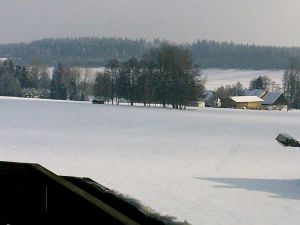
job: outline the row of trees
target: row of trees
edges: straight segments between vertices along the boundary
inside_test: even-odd
[[[121,101],[128,101],[132,105],[137,102],[145,105],[156,104],[162,104],[165,108],[168,104],[175,108],[183,108],[187,105],[194,103],[203,94],[205,81],[201,78],[201,74],[199,68],[193,64],[191,51],[185,46],[179,46],[168,44],[164,44],[159,47],[151,49],[139,60],[134,58],[121,62],[116,59],[110,60],[106,67],[105,71],[101,73],[97,73],[96,80],[92,79],[92,75],[88,69],[84,69],[68,67],[58,63],[51,76],[46,68],[34,63],[30,66],[14,65],[12,61],[8,60],[0,64],[0,95],[9,96],[16,96],[50,98],[55,99],[88,100],[89,96],[93,95],[106,101],[110,101],[117,104]],[[283,77],[283,89],[290,106],[294,108],[300,108],[300,64],[296,59],[292,59],[290,64]],[[216,90],[217,96],[222,100],[226,99],[230,96],[235,95],[244,95],[244,89],[240,82],[231,86],[225,86],[221,87]],[[276,84],[269,78],[265,76],[260,76],[250,81],[249,89],[267,89],[273,91],[277,89]]]
[[[248,69],[284,69],[288,67],[289,58],[294,57],[300,57],[300,48],[277,47],[265,46],[261,46],[250,44],[236,44],[232,42],[220,42],[212,41],[200,40],[191,44],[194,62],[199,64],[203,68],[225,68]]]
[[[0,57],[7,57],[12,58],[19,63],[26,64],[30,64],[33,59],[37,59],[42,63],[49,66],[54,66],[60,61],[68,65],[78,67],[94,67],[105,66],[110,59],[115,58],[121,61],[125,61],[133,57],[140,58],[151,47],[151,43],[147,42],[143,39],[135,40],[116,38],[104,38],[82,37],[83,38],[78,38],[46,39],[34,41],[29,43],[11,44],[0,44]]]
[[[296,59],[291,59],[289,67],[285,72],[283,78],[283,85],[284,93],[291,107],[300,109],[300,62]]]
[[[122,63],[115,59],[112,60],[108,63],[107,68],[103,73],[98,73],[96,79],[94,89],[95,96],[105,101],[110,101],[119,105],[120,100],[128,100],[132,106],[136,102],[142,103],[146,106],[152,104],[160,104],[164,107],[170,105],[174,108],[183,108],[188,105],[196,102],[199,97],[203,94],[205,81],[201,78],[201,74],[199,68],[193,65],[191,53],[189,50],[181,46],[177,46],[164,43],[161,47],[152,49],[139,60],[132,58]]]
[[[12,61],[8,60],[0,64],[0,95],[5,96],[21,96],[28,90],[32,89],[47,90],[50,84],[50,79],[47,71],[38,66],[39,65],[34,64],[30,67],[19,65],[14,65]]]
[[[12,61],[8,60],[0,64],[0,95],[5,96],[13,96],[34,97],[45,98],[79,100],[87,100],[92,88],[88,79],[89,77],[89,73],[87,69],[81,69],[64,67],[60,62],[54,70],[51,77],[47,68],[39,66],[37,63],[30,66],[14,65]]]
[[[272,83],[271,79],[269,77],[265,76],[259,76],[255,78],[254,78],[250,81],[249,88],[250,90],[257,89],[269,89]]]
[[[65,100],[67,99],[77,101],[84,101],[88,100],[91,94],[92,90],[91,74],[89,69],[83,68],[73,68],[67,67],[62,65],[62,63],[58,63],[58,64],[54,69],[50,85],[50,99],[58,99]]]
[[[80,67],[97,67],[106,65],[111,58],[115,58],[122,62],[127,61],[133,57],[141,60],[143,56],[149,49],[158,47],[162,42],[157,39],[151,42],[146,41],[142,39],[137,40],[110,38],[103,38],[81,37],[83,38],[63,39],[46,39],[30,42],[32,43],[10,44],[0,44],[0,57],[8,57],[18,61],[18,63],[27,64],[31,63],[32,59],[38,59],[40,62],[50,66],[56,65],[59,60],[69,65]],[[184,45],[192,52],[193,62],[204,68],[220,68],[265,69],[284,69],[288,67],[288,62],[290,57],[300,57],[300,48],[270,47],[242,44],[234,44],[234,43],[200,40],[193,43]]]
[[[160,104],[165,107],[170,105],[174,108],[181,109],[188,105],[195,104],[199,97],[203,95],[205,82],[201,77],[200,69],[193,65],[191,52],[186,47],[168,44],[164,44],[157,48],[153,48],[143,55],[142,59],[131,58],[123,62],[113,59],[109,61],[104,72],[98,72],[95,80],[88,69],[84,69],[68,67],[59,62],[50,77],[48,70],[36,64],[29,66],[14,65],[12,61],[8,60],[0,65],[0,95],[49,98],[53,99],[88,100],[91,95],[108,102],[119,104],[121,100],[128,102],[132,105],[135,103],[142,103],[145,105],[156,104]]]

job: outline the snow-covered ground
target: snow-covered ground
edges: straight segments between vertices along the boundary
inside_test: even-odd
[[[277,85],[282,86],[282,80],[284,72],[284,70],[246,70],[228,69],[224,70],[220,69],[204,69],[206,70],[202,70],[203,78],[204,76],[207,80],[206,88],[209,90],[213,90],[221,86],[230,85],[232,85],[238,82],[241,82],[245,88],[249,87],[249,84],[250,80],[259,76],[268,76],[271,80],[276,82]]]
[[[103,105],[93,105],[89,103],[60,102],[11,98],[0,98],[0,160],[37,162],[59,174],[89,177],[110,188],[134,197],[163,214],[175,215],[182,220],[186,219],[196,225],[298,225],[300,220],[300,149],[285,148],[275,142],[275,138],[279,132],[286,132],[300,139],[300,111],[283,112],[251,111],[224,109],[208,109],[180,111],[169,109]]]

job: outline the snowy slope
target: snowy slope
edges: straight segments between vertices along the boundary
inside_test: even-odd
[[[246,70],[228,69],[224,70],[218,69],[206,69],[202,70],[202,72],[203,77],[205,77],[207,81],[206,88],[209,90],[213,90],[221,86],[230,85],[236,84],[238,82],[242,83],[242,84],[245,88],[249,87],[249,82],[253,79],[258,77],[259,76],[265,76],[269,77],[272,81],[275,81],[277,85],[282,86],[282,80],[284,72],[284,70]]]
[[[0,160],[37,162],[59,174],[89,177],[108,187],[138,199],[147,205],[162,213],[176,216],[182,220],[186,219],[193,224],[218,225],[283,225],[298,225],[300,220],[300,150],[281,147],[274,139],[279,132],[286,132],[300,139],[300,111],[280,112],[207,109],[191,111],[180,111],[168,109],[102,105],[93,105],[89,103],[81,103],[5,98],[0,98]]]

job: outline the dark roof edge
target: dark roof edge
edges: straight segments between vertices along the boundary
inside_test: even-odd
[[[32,168],[43,175],[72,192],[88,202],[93,205],[102,210],[109,215],[118,220],[122,223],[128,225],[138,225],[138,223],[137,223],[123,214],[111,207],[105,203],[94,197],[88,193],[77,187],[68,181],[48,170],[42,166],[38,164],[33,163],[7,162],[0,161],[0,164],[11,164],[27,166]]]

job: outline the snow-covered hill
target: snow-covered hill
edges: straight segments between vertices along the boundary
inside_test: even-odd
[[[278,112],[211,109],[178,111],[169,109],[103,105],[94,105],[87,103],[63,102],[9,98],[0,98],[0,160],[37,162],[59,174],[89,177],[110,188],[138,199],[143,203],[162,213],[176,216],[182,220],[186,219],[193,224],[217,225],[266,225],[298,225],[300,220],[300,149],[285,148],[276,143],[275,138],[279,132],[286,132],[300,139],[300,111]]]
[[[284,70],[246,70],[228,69],[224,70],[218,69],[205,69],[201,71],[204,78],[205,77],[207,81],[206,86],[207,90],[214,90],[221,86],[230,85],[236,84],[238,82],[242,83],[242,85],[246,88],[250,87],[249,86],[250,80],[251,80],[258,77],[259,76],[266,76],[270,78],[271,80],[275,82],[278,87],[282,87],[282,80],[284,72]]]

